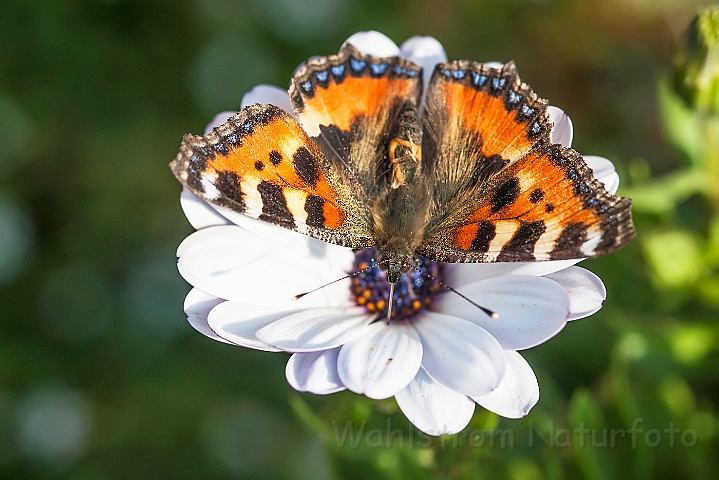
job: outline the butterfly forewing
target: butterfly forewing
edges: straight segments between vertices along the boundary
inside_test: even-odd
[[[456,262],[530,261],[556,260],[598,256],[619,248],[634,236],[630,210],[631,200],[608,193],[575,151],[558,145],[548,145],[529,154],[491,179],[480,201],[469,203],[447,218],[446,224],[427,236],[419,251],[424,255],[438,260]]]
[[[186,135],[176,158],[171,164],[172,171],[182,184],[203,199],[246,215],[306,234],[325,241],[355,248],[364,248],[374,244],[369,226],[367,210],[352,192],[351,183],[327,161],[321,149],[288,113],[273,105],[253,105],[245,108],[222,125],[204,136]]]

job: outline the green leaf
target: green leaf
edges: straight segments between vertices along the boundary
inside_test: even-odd
[[[698,169],[681,170],[646,184],[623,189],[621,194],[632,198],[634,210],[648,213],[663,214],[673,211],[677,204],[696,194],[707,194],[711,192],[713,183],[711,178],[706,171]]]
[[[688,232],[680,230],[672,230],[664,232],[658,232],[648,236],[644,240],[643,247],[646,258],[652,270],[653,279],[658,286],[665,288],[680,288],[692,285],[700,278],[704,269],[699,242],[695,236]]]
[[[689,107],[681,97],[672,89],[669,81],[665,78],[658,83],[658,97],[661,120],[666,135],[669,141],[690,160],[693,165],[699,166],[703,164],[705,156],[705,143],[703,139],[702,117]]]
[[[669,339],[673,354],[677,360],[685,364],[695,364],[704,359],[713,347],[715,343],[715,335],[713,329],[704,325],[683,325],[672,332]]]

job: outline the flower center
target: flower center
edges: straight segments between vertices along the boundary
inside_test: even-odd
[[[396,321],[410,319],[424,309],[428,309],[431,305],[434,297],[441,292],[442,265],[437,262],[431,261],[421,256],[416,256],[413,262],[415,268],[402,275],[395,285],[392,301],[393,303],[391,319]],[[376,252],[373,248],[356,251],[353,272],[367,270],[352,277],[351,286],[351,294],[357,305],[365,308],[369,314],[378,314],[378,318],[386,318],[388,307],[390,286],[386,279],[385,273],[377,266],[367,269],[371,265],[376,264]]]

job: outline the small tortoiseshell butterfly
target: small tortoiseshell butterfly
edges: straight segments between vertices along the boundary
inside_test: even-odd
[[[378,264],[393,286],[411,267],[415,254],[440,262],[500,262],[557,260],[599,256],[619,248],[635,236],[628,199],[609,194],[576,151],[551,142],[552,125],[545,102],[520,80],[512,62],[499,69],[469,61],[444,62],[436,66],[422,104],[422,68],[400,57],[380,58],[363,54],[348,44],[336,55],[307,61],[293,76],[289,94],[296,119],[276,106],[255,104],[247,107],[205,136],[186,135],[170,168],[181,183],[201,199],[327,242],[357,249],[375,247]]]

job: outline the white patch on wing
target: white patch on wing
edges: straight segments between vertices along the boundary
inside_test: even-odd
[[[301,139],[287,136],[289,137],[284,138],[281,147],[281,151],[283,158],[292,159],[297,150],[304,145]]]
[[[246,207],[244,214],[253,218],[259,218],[262,212],[263,202],[260,194],[258,190],[258,186],[261,180],[257,177],[248,175],[242,178],[241,185],[241,190],[244,195],[243,199]]]
[[[206,173],[202,175],[201,183],[205,198],[212,200],[216,200],[220,197],[220,193],[214,183],[217,179],[217,173]]]
[[[332,118],[325,112],[319,112],[306,110],[299,115],[299,120],[304,130],[312,137],[317,137],[321,135],[320,125],[332,125]]]
[[[306,200],[309,195],[305,192],[294,188],[287,188],[283,190],[285,197],[288,209],[297,223],[306,223],[308,215],[307,211],[305,209]]]
[[[596,248],[602,240],[603,235],[599,227],[592,225],[587,232],[588,239],[581,245],[580,250],[582,254],[588,257],[594,255]]]
[[[520,185],[520,191],[524,192],[529,191],[534,184],[534,179],[530,173],[524,172],[520,170],[516,175],[519,181]]]
[[[550,260],[550,252],[554,249],[555,243],[561,234],[563,230],[560,223],[555,221],[550,224],[547,224],[544,233],[539,238],[534,248],[533,254],[536,261],[543,261]]]
[[[502,247],[508,243],[520,226],[520,222],[516,220],[498,220],[495,224],[496,233],[489,246],[489,249],[486,255],[486,262],[494,262],[501,251]]]

